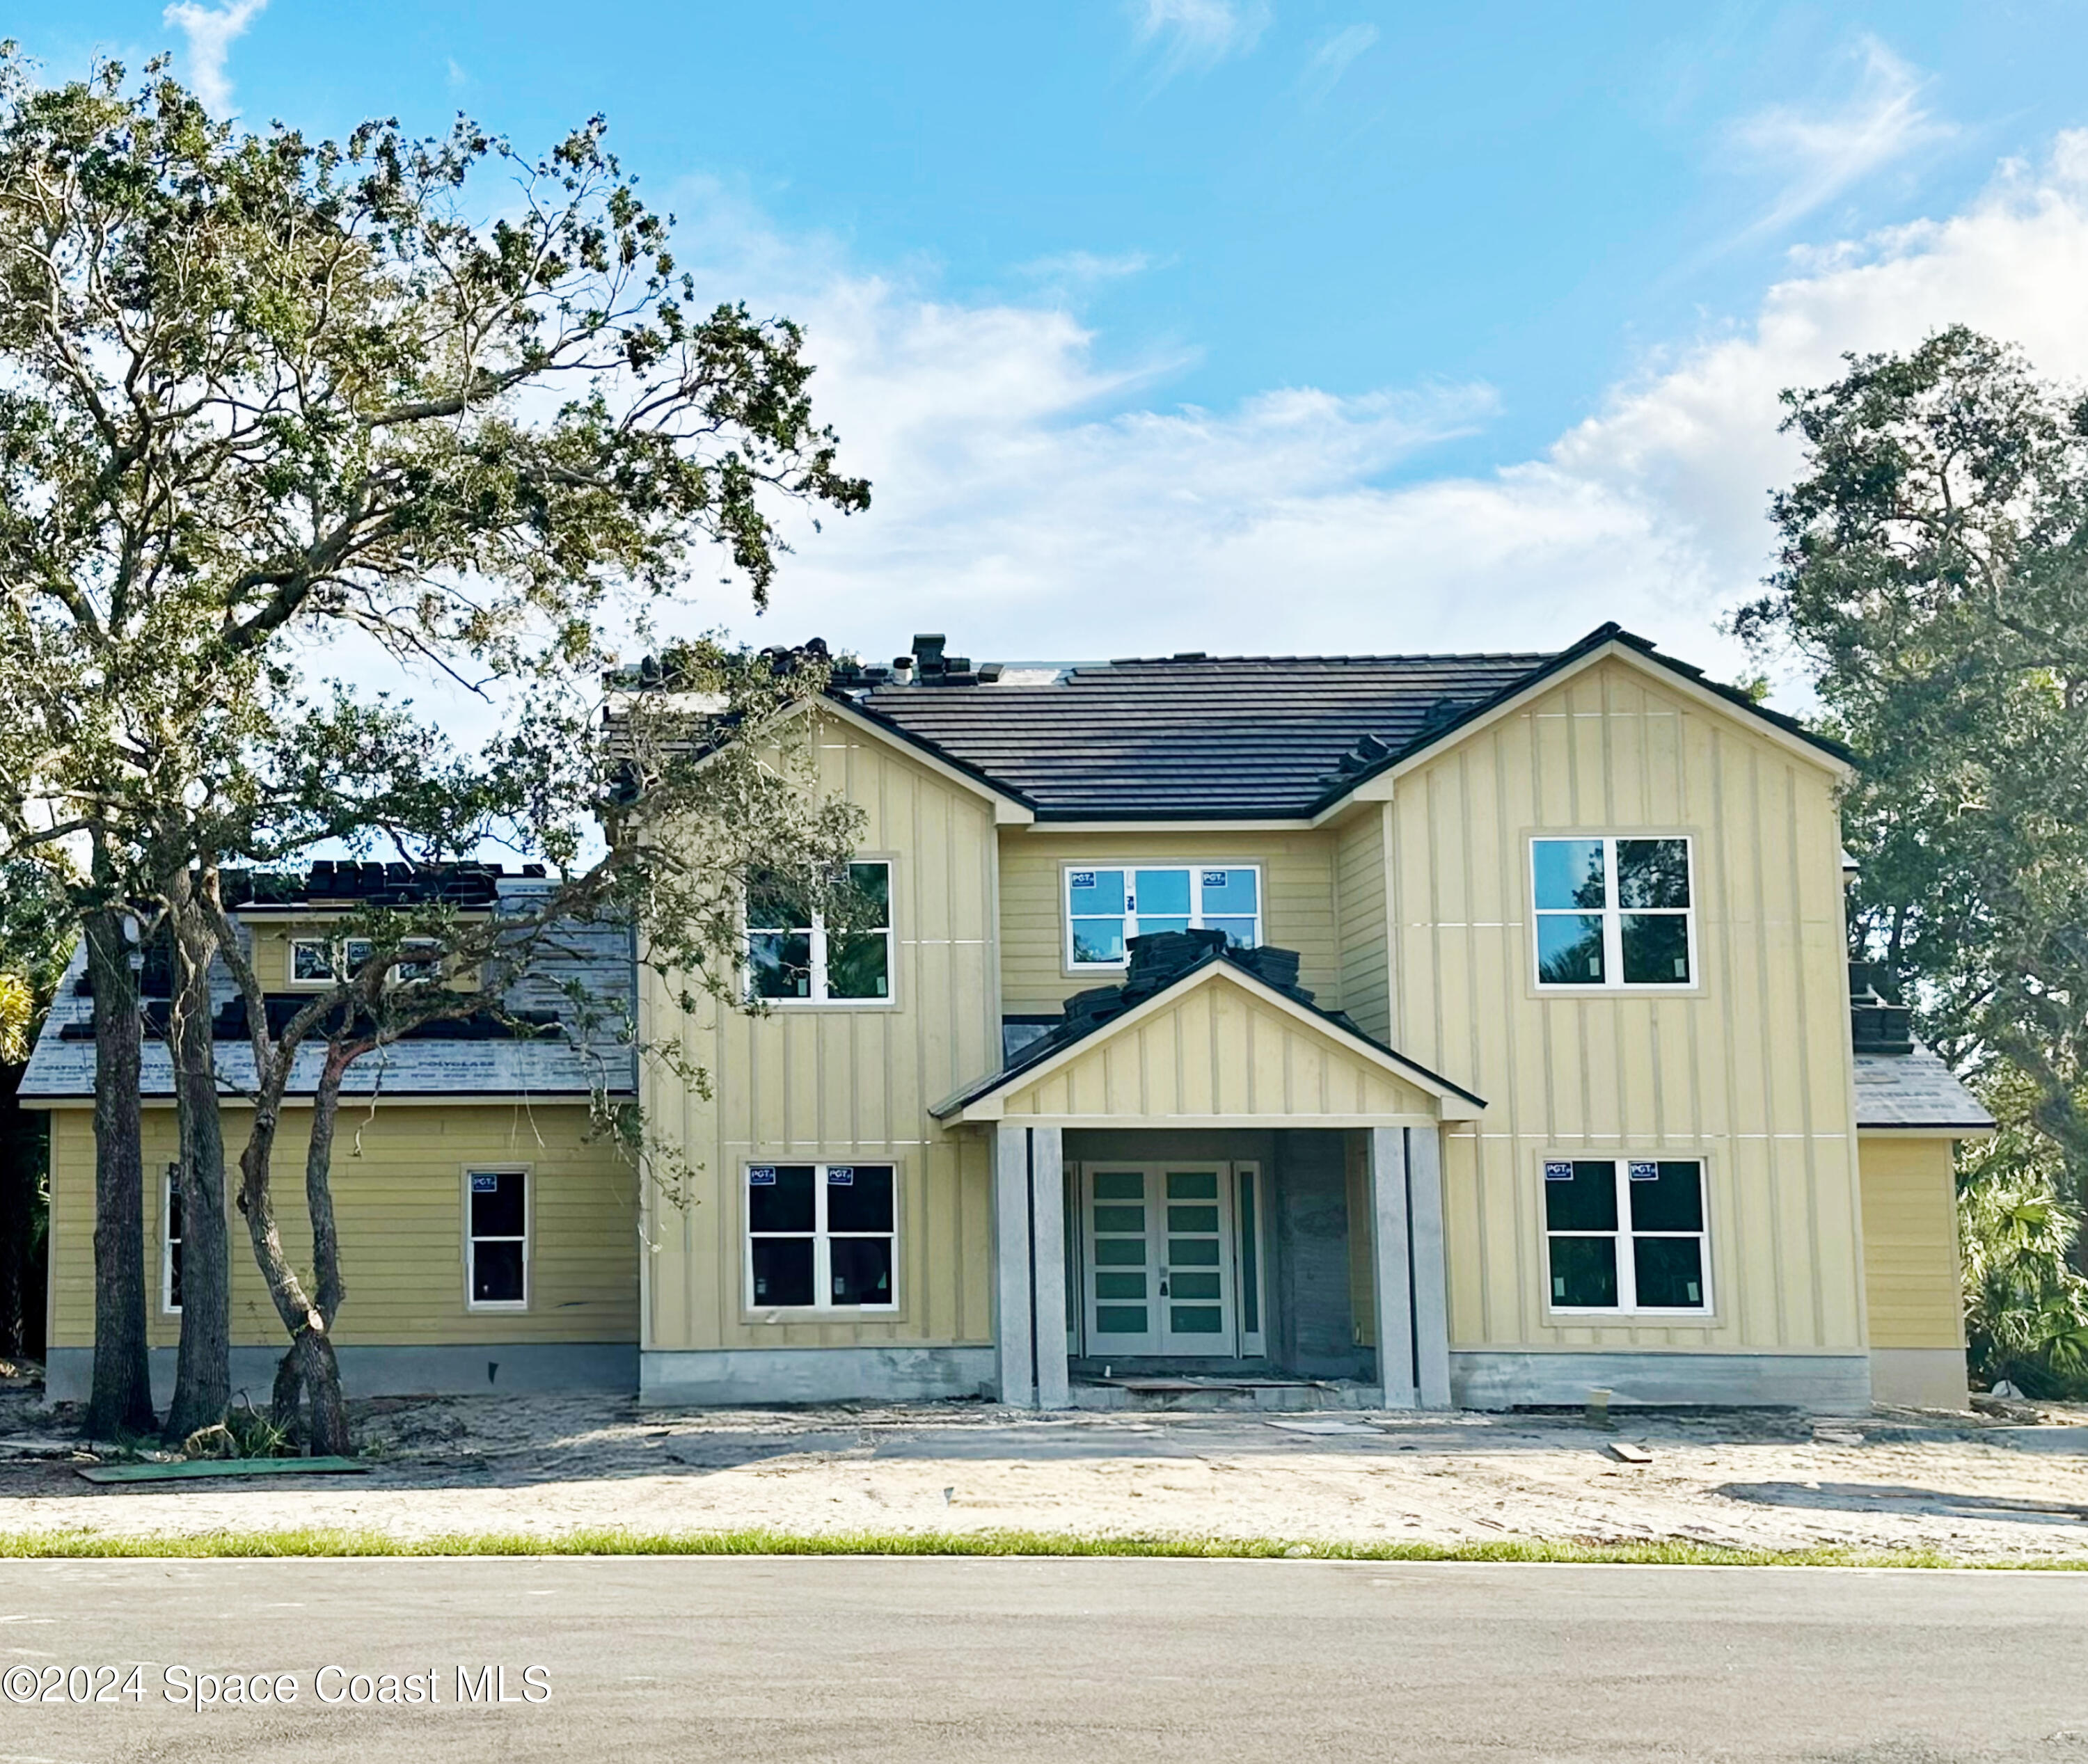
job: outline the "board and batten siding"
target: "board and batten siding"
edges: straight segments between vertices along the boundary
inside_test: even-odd
[[[1007,1119],[1039,1117],[1068,1121],[1132,1119],[1191,1127],[1204,1118],[1281,1122],[1301,1127],[1365,1117],[1434,1123],[1436,1099],[1320,1028],[1256,996],[1220,969],[1140,1019],[1113,1026],[1085,1048],[1029,1081],[1012,1083],[1003,1099]]]
[[[1238,831],[1064,833],[1012,825],[1000,829],[1001,989],[1007,1012],[1017,1014],[1054,1013],[1074,993],[1113,981],[1108,970],[1067,972],[1063,870],[1089,865],[1257,865],[1262,873],[1264,942],[1299,952],[1301,985],[1313,990],[1329,1009],[1337,1008],[1341,981],[1333,903],[1333,837],[1329,833]]]
[[[817,735],[821,788],[841,794],[866,813],[858,856],[891,864],[893,955],[889,1003],[782,1004],[755,1015],[705,1002],[686,1015],[657,975],[640,972],[641,1019],[648,1040],[678,1040],[683,1058],[708,1075],[709,1095],[657,1061],[647,1061],[643,1087],[649,1125],[687,1166],[682,1204],[669,1204],[652,1185],[644,1346],[651,1349],[980,1344],[991,1340],[991,1201],[989,1147],[983,1136],[946,1134],[928,1108],[1000,1065],[995,829],[991,801],[839,720],[824,720]],[[746,1294],[742,1169],[750,1162],[891,1163],[897,1168],[897,1312],[822,1317],[750,1309]]]
[[[1864,1346],[1861,1224],[1853,1131],[1836,777],[1731,717],[1671,693],[1633,666],[1606,660],[1485,727],[1396,781],[1388,822],[1393,893],[1391,1041],[1405,1054],[1478,1091],[1490,1104],[1481,1121],[1444,1134],[1444,1177],[1453,1347],[1846,1352]],[[1542,1213],[1543,1158],[1665,1154],[1705,1160],[1713,1314],[1704,1322],[1662,1318],[1611,1323],[1547,1313]],[[1692,837],[1699,985],[1688,993],[1540,995],[1534,982],[1529,843],[1533,834],[1686,834]]]
[[[1945,1137],[1876,1133],[1859,1137],[1866,1281],[1871,1344],[1874,1348],[1949,1349],[1965,1346],[1953,1143]]]
[[[637,1339],[638,1178],[613,1146],[590,1135],[589,1110],[579,1105],[477,1104],[461,1100],[438,1105],[343,1104],[331,1178],[347,1294],[334,1330],[340,1346],[631,1342]],[[94,1147],[91,1110],[66,1108],[51,1111],[51,1345],[88,1348],[93,1339]],[[530,1170],[529,1308],[524,1311],[471,1311],[465,1302],[465,1172],[520,1166]],[[178,1343],[179,1317],[164,1309],[161,1275],[167,1165],[178,1155],[175,1111],[165,1106],[145,1110],[143,1137],[149,1342],[156,1348]],[[272,1166],[272,1201],[285,1250],[310,1289],[311,1254],[303,1168],[310,1112],[293,1104],[285,1111]],[[256,1266],[245,1221],[228,1198],[232,1342],[234,1346],[280,1346],[286,1338]],[[227,1110],[228,1188],[237,1189],[237,1155],[246,1133],[243,1111]]]

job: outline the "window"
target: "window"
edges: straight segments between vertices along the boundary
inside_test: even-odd
[[[890,997],[892,957],[889,864],[874,861],[849,865],[849,928],[828,931],[824,916],[781,881],[755,882],[749,888],[747,912],[750,991],[759,998],[813,1002],[885,1000]]]
[[[293,985],[317,987],[332,985],[340,974],[352,975],[372,956],[373,942],[365,938],[340,940],[321,938],[297,938],[290,942],[290,980]]]
[[[1068,966],[1072,968],[1121,967],[1127,962],[1127,941],[1140,935],[1192,929],[1222,929],[1233,947],[1252,948],[1261,941],[1260,871],[1255,866],[1073,868],[1065,871]]]
[[[1698,1160],[1547,1160],[1544,1186],[1551,1309],[1555,1311],[1705,1312],[1709,1309],[1704,1217],[1703,1166]]]
[[[747,1168],[748,1286],[751,1308],[895,1309],[895,1170],[891,1165],[751,1164]]]
[[[1684,838],[1590,838],[1534,839],[1532,845],[1537,981],[1544,987],[1682,987],[1692,985],[1695,972],[1689,839]]]
[[[179,1164],[168,1164],[165,1179],[164,1226],[162,1241],[162,1309],[167,1313],[179,1313],[182,1309],[181,1266],[183,1224]]]
[[[467,1173],[467,1287],[469,1308],[524,1308],[527,1302],[528,1223],[528,1178],[524,1170],[472,1171]]]

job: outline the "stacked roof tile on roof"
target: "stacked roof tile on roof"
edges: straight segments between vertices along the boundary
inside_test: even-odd
[[[1538,672],[1554,658],[1545,653],[1504,655],[1135,660],[1075,668],[1055,684],[876,687],[854,700],[866,712],[1019,793],[1046,818],[1294,817],[1311,812],[1342,778],[1342,762],[1367,736],[1394,751]]]

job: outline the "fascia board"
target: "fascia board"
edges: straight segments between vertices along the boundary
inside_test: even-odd
[[[1169,818],[1162,817],[1131,817],[1102,819],[1064,819],[1033,818],[1027,828],[1029,833],[1044,835],[1092,835],[1135,834],[1210,835],[1247,832],[1291,832],[1311,831],[1318,823],[1316,818],[1301,816],[1286,818]]]

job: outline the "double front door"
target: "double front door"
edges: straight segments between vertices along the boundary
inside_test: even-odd
[[[1082,1165],[1075,1178],[1080,1199],[1080,1351],[1089,1356],[1260,1356],[1265,1352],[1263,1322],[1261,1194],[1259,1167],[1250,1162],[1153,1163]]]

